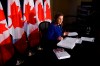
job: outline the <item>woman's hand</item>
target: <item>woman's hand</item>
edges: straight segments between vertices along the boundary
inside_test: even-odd
[[[68,34],[68,32],[64,32],[63,35],[63,36],[67,36]]]
[[[58,39],[59,41],[64,39],[62,38],[64,37],[59,36]]]

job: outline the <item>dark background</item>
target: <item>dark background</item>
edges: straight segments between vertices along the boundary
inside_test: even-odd
[[[93,7],[94,13],[90,16],[88,17],[88,21],[89,25],[92,25],[94,30],[92,34],[94,34],[94,36],[96,39],[95,38],[95,43],[83,42],[83,44],[79,45],[78,45],[72,50],[66,49],[66,51],[67,51],[72,55],[71,58],[72,59],[62,60],[57,60],[57,59],[54,54],[49,53],[47,54],[44,52],[36,52],[36,53],[35,55],[31,57],[27,57],[26,55],[25,60],[25,61],[23,65],[22,66],[24,65],[29,66],[27,65],[34,66],[35,64],[38,65],[42,65],[42,64],[44,65],[49,64],[47,65],[52,64],[56,64],[60,65],[60,64],[62,65],[63,64],[67,66],[68,65],[77,65],[82,66],[80,65],[85,65],[90,64],[88,65],[93,64],[98,65],[100,61],[100,50],[99,52],[100,48],[100,23],[99,25],[100,19],[100,5],[99,0],[93,0]],[[7,20],[7,0],[0,0],[2,4],[6,17]],[[16,62],[16,60],[14,56],[13,58],[6,63],[5,66],[10,66],[8,65],[14,66]],[[24,6],[23,5],[23,0],[19,0],[21,1],[21,6]],[[79,26],[78,28],[80,28]],[[23,9],[22,7],[21,8]]]

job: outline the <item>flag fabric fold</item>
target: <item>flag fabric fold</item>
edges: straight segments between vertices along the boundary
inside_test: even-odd
[[[24,10],[23,8],[24,18],[24,28],[27,35],[28,40],[31,48],[32,47],[33,47],[39,44],[39,38],[38,25],[36,21],[36,13],[34,5],[34,0],[24,0],[24,5],[23,6]]]
[[[1,2],[0,3],[0,65],[2,65],[12,58],[12,57],[14,54],[14,49],[12,43],[11,37],[7,26],[7,22],[4,14],[3,8]]]
[[[8,23],[10,34],[12,35],[13,43],[16,48],[20,53],[24,53],[27,47],[26,36],[25,31],[24,33],[24,28],[23,28],[24,26],[24,22],[22,16],[22,14],[20,5],[20,1],[18,0],[8,0]]]

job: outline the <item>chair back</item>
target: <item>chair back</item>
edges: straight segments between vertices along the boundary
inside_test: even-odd
[[[43,40],[46,36],[47,31],[50,24],[50,22],[46,21],[44,21],[40,23],[39,26],[39,30],[41,34],[41,38],[42,36]]]

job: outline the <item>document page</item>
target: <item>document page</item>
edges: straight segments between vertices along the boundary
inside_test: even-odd
[[[72,49],[76,46],[74,45],[80,40],[76,38],[67,37],[65,38],[58,43],[57,46],[58,46],[66,48]]]
[[[86,37],[81,37],[81,40],[84,41],[94,42],[94,38]]]
[[[68,36],[77,36],[79,34],[76,32],[70,32],[69,31]]]

